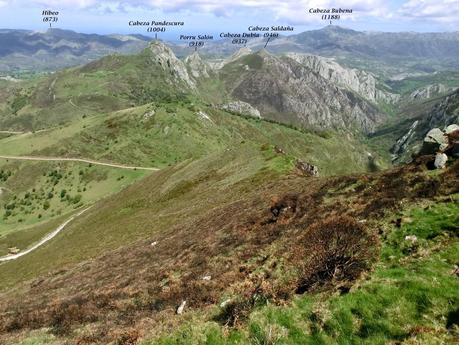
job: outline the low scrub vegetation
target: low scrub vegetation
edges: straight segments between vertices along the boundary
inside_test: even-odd
[[[454,328],[454,279],[444,277],[445,298],[440,296],[440,287],[428,291],[424,278],[410,277],[409,270],[417,263],[411,260],[427,250],[441,257],[456,245],[454,217],[443,224],[435,237],[430,234],[418,235],[421,245],[424,237],[432,239],[418,250],[404,250],[405,236],[417,234],[408,221],[387,223],[408,204],[428,202],[433,197],[439,200],[451,200],[449,194],[458,192],[458,164],[439,174],[431,174],[420,160],[412,165],[377,174],[318,179],[295,176],[272,178],[260,183],[257,192],[242,200],[234,201],[157,234],[147,241],[142,240],[68,271],[60,271],[33,281],[25,290],[5,299],[0,307],[2,331],[8,338],[21,331],[46,328],[59,337],[70,337],[80,343],[105,342],[135,343],[148,337],[149,331],[166,323],[177,326],[182,318],[174,316],[177,306],[186,301],[185,315],[198,317],[206,331],[178,331],[154,342],[173,343],[194,343],[204,335],[212,343],[234,343],[236,339],[249,343],[268,343],[281,340],[292,344],[310,341],[318,344],[347,343],[359,340],[372,344],[407,339],[420,332],[427,338],[430,334],[421,320],[426,316],[444,318],[439,334],[447,340]],[[424,266],[417,267],[424,273],[430,265],[443,265],[442,271],[429,273],[437,277],[454,268],[452,255],[449,266],[423,253]],[[399,307],[397,290],[407,300],[402,309],[413,319],[406,329],[397,320],[408,322],[407,317],[393,309]],[[208,178],[199,181],[181,197],[194,194]],[[335,292],[340,296],[324,300],[320,297]],[[139,196],[135,193],[131,202],[141,207],[136,201]],[[403,227],[402,236],[396,231],[398,224]],[[245,188],[242,180],[235,188]],[[444,207],[457,207],[449,201]],[[145,328],[145,323],[157,326]],[[440,312],[435,305],[443,305]],[[375,266],[378,257],[383,259]]]

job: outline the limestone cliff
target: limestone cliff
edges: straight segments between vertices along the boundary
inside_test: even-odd
[[[378,88],[377,81],[373,75],[362,70],[346,68],[337,63],[332,59],[313,55],[293,53],[288,53],[286,56],[305,66],[329,81],[344,88],[351,90],[357,93],[361,96],[373,102],[377,102],[382,101],[390,103],[397,101],[400,96],[397,95]]]
[[[303,127],[310,127],[320,129],[330,128],[341,129],[357,128],[370,133],[384,116],[372,105],[353,91],[338,86],[330,80],[313,71],[309,68],[289,57],[279,57],[269,54],[265,49],[253,54],[244,55],[238,59],[224,66],[220,73],[226,84],[233,98],[246,102],[257,108],[262,113],[264,118]]]

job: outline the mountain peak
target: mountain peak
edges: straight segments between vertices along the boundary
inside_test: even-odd
[[[209,67],[208,63],[203,60],[198,52],[199,51],[194,51],[194,52],[185,58],[185,63],[189,68],[193,77],[195,78],[204,77],[209,77],[210,65]]]
[[[159,40],[152,40],[148,45],[151,51],[152,50],[160,49],[165,50],[170,50],[170,48],[162,41],[158,39]]]
[[[166,44],[163,42],[159,40],[155,40],[150,42],[148,46],[148,50],[152,53],[161,65],[165,65],[166,64],[170,65],[171,61],[175,61],[178,60],[171,48]]]
[[[272,55],[272,54],[268,52],[265,48],[263,48],[256,52],[256,55],[258,55],[262,57],[271,57]]]
[[[198,51],[197,50],[195,51],[189,55],[188,55],[186,59],[198,60],[202,60],[202,59]]]
[[[195,88],[195,85],[192,79],[191,79],[183,62],[177,58],[171,48],[161,41],[160,40],[156,40],[149,43],[148,49],[151,54],[151,59],[160,65],[162,69],[170,71],[175,77],[184,82],[191,88]]]
[[[231,55],[227,60],[228,62],[233,61],[239,59],[239,58],[249,54],[252,54],[253,52],[250,48],[244,47],[242,47]]]
[[[358,34],[359,32],[348,28],[337,25],[334,25],[330,24],[321,29],[323,31],[331,33],[344,34]]]

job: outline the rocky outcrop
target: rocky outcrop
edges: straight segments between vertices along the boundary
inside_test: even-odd
[[[437,84],[432,84],[418,89],[414,91],[409,95],[409,99],[412,100],[421,100],[426,99],[443,94],[449,92],[456,90],[456,88],[450,88],[443,84],[439,83]]]
[[[449,146],[450,154],[454,157],[459,158],[459,126],[455,124],[452,124],[445,129],[445,133],[448,137],[449,141]]]
[[[457,90],[452,93],[448,95],[440,102],[434,107],[428,117],[428,127],[431,128],[438,127],[442,128],[454,123],[459,123],[459,90]]]
[[[263,114],[264,118],[303,127],[322,129],[326,128],[343,129],[361,129],[365,132],[371,132],[384,117],[374,106],[351,91],[339,87],[303,65],[288,57],[275,57],[264,50],[258,53],[245,56],[232,64],[232,72],[237,67],[238,78],[231,78],[224,80],[233,97],[257,107]],[[249,70],[243,69],[246,64],[251,65]]]
[[[435,158],[434,165],[436,169],[441,169],[445,168],[446,164],[448,160],[448,156],[444,153],[437,153]]]
[[[193,77],[197,79],[202,78],[206,78],[210,77],[211,72],[211,68],[209,64],[203,60],[202,59],[197,51],[194,52],[194,53],[188,56],[185,60],[185,64]]]
[[[450,136],[455,138],[458,139],[457,136],[457,134],[459,130],[459,126],[456,124],[452,124],[448,126],[447,126],[444,131],[447,136]]]
[[[393,154],[393,161],[402,162],[410,161],[411,155],[422,154],[435,154],[443,149],[447,141],[446,137],[449,137],[448,145],[453,145],[454,148],[450,148],[452,154],[457,155],[456,150],[459,150],[457,142],[453,138],[456,127],[459,122],[459,89],[442,98],[439,102],[435,104],[427,114],[415,121],[416,125],[412,125],[403,136],[400,137],[394,145],[391,151]]]
[[[441,129],[437,128],[432,128],[427,134],[424,139],[422,148],[420,154],[434,154],[438,152],[442,152],[448,147],[449,143],[448,137],[446,135]]]
[[[405,135],[398,139],[394,146],[392,147],[391,152],[393,155],[393,160],[396,160],[398,156],[399,155],[406,151],[408,146],[411,142],[416,132],[415,131],[420,121],[416,120],[411,126]]]
[[[285,55],[307,67],[324,78],[335,84],[347,89],[351,90],[357,93],[361,96],[371,101],[376,102],[382,101],[392,103],[399,99],[399,95],[394,94],[377,88],[377,79],[371,74],[361,70],[349,68],[346,68],[335,62],[333,59],[312,55],[293,53],[289,53]]]
[[[435,158],[433,162],[433,167],[436,169],[442,169],[445,167],[449,157],[455,158],[459,158],[459,127],[457,124],[453,124],[446,127],[444,131],[438,128],[435,128],[429,131],[424,139],[422,148],[419,154],[422,155],[435,155]]]
[[[220,108],[229,112],[241,115],[246,115],[258,118],[262,118],[261,117],[260,111],[248,103],[241,101],[234,101],[236,102],[232,102],[225,104],[223,104]]]
[[[194,89],[196,87],[194,82],[188,73],[187,69],[185,65],[182,61],[177,58],[170,48],[160,41],[157,40],[150,43],[149,48],[153,60],[157,63],[162,67],[164,71],[168,72],[176,81],[185,83],[189,87]]]
[[[144,113],[143,117],[142,115],[142,120],[145,121],[147,121],[154,117],[156,113],[154,109],[152,109]]]
[[[308,176],[319,176],[319,172],[318,167],[306,162],[300,161],[302,160],[297,160],[295,164],[296,169],[303,175]]]
[[[183,314],[186,304],[186,300],[184,300],[178,307],[176,311],[177,314],[179,315]]]
[[[212,122],[213,122],[211,118],[210,119],[209,115],[204,112],[200,110],[201,111],[199,111],[195,114],[200,118],[207,121]]]

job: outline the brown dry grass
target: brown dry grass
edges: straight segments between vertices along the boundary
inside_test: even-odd
[[[228,325],[236,325],[245,319],[253,308],[268,299],[276,303],[284,303],[292,294],[339,286],[344,292],[364,272],[370,269],[378,253],[377,220],[407,203],[448,194],[459,191],[459,163],[457,162],[440,175],[426,174],[425,161],[419,160],[411,165],[376,174],[319,179],[288,176],[267,182],[248,198],[217,208],[184,226],[172,228],[157,237],[136,243],[103,255],[93,261],[34,280],[26,289],[4,295],[0,305],[0,341],[5,341],[22,331],[49,326],[54,334],[72,337],[77,344],[104,343],[115,341],[120,344],[134,344],[145,335],[145,323],[157,327],[172,318],[176,308],[183,300],[187,300],[187,310],[203,311],[219,303],[226,296],[232,296],[231,302],[214,319]],[[75,333],[75,329],[86,327],[84,332]],[[154,248],[149,244],[153,241],[159,242]],[[201,279],[210,274],[211,280]]]

